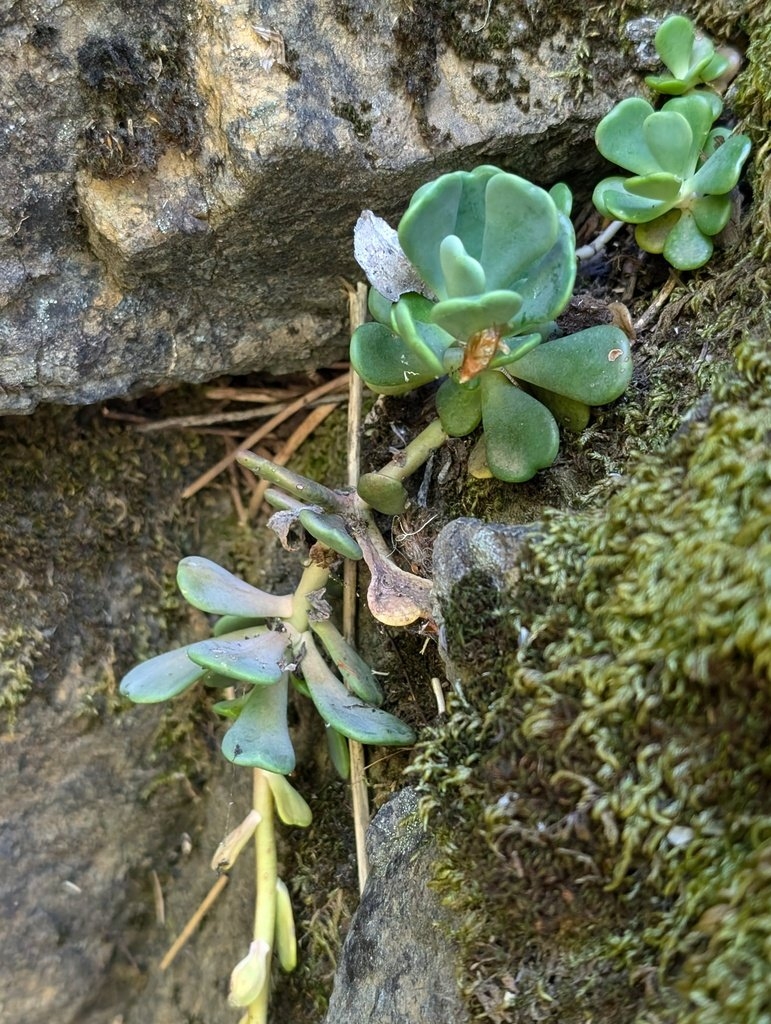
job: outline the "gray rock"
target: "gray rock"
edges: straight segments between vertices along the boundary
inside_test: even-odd
[[[409,788],[402,790],[379,811],[366,834],[371,872],[342,950],[325,1024],[465,1024],[468,1018],[455,981],[455,947],[452,935],[453,921],[430,888],[437,848],[418,820],[418,795]]]
[[[592,91],[570,90],[579,42],[560,19],[536,25],[532,15],[509,27],[510,42],[493,46],[482,17],[410,8],[393,0],[323,4],[287,0],[267,6],[211,0],[143,4],[130,0],[102,7],[41,0],[32,13],[17,5],[6,15],[0,42],[0,302],[0,411],[29,412],[40,402],[84,404],[165,384],[266,369],[280,373],[327,363],[346,351],[345,304],[339,277],[358,278],[352,252],[352,228],[363,207],[396,221],[413,190],[429,175],[503,158],[507,167],[546,185],[567,172],[575,177],[597,161],[590,140],[595,122],[632,83],[611,38],[593,57]]]

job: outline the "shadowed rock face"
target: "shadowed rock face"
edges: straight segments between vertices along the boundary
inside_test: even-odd
[[[414,189],[431,174],[495,159],[543,184],[582,171],[596,159],[589,141],[596,121],[625,87],[624,74],[593,53],[593,91],[577,103],[570,99],[579,35],[566,27],[569,15],[508,26],[509,40],[496,39],[474,5],[448,13],[437,3],[416,14],[397,2],[366,4],[281,2],[265,7],[215,0],[147,5],[129,0],[96,8],[42,1],[31,13],[14,6],[0,36],[0,104],[4,135],[0,156],[0,304],[0,411],[29,412],[40,402],[84,404],[115,395],[137,394],[161,382],[203,381],[223,372],[285,372],[328,362],[345,351],[344,304],[339,277],[360,277],[352,258],[352,227],[362,207],[396,219]]]

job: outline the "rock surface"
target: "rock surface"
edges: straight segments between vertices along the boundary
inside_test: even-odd
[[[452,919],[429,886],[436,854],[435,846],[418,819],[418,795],[408,787],[401,791],[378,812],[366,835],[371,870],[360,905],[352,921],[342,952],[325,1024],[464,1024],[469,1019],[455,982],[456,956]]]
[[[16,4],[5,16],[0,37],[0,104],[4,139],[0,154],[0,304],[0,411],[29,412],[40,402],[83,404],[171,383],[268,368],[278,373],[330,362],[345,350],[345,304],[339,277],[358,278],[352,258],[352,228],[365,206],[395,220],[417,184],[433,173],[495,159],[544,184],[593,165],[593,124],[630,84],[620,51],[605,43],[592,56],[592,75],[570,14],[523,11],[520,20],[485,21],[477,4],[446,11],[439,4],[414,9],[395,0],[260,4],[161,0],[150,6],[129,0],[97,9],[42,0],[31,12]]]

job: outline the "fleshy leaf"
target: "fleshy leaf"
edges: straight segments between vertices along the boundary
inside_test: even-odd
[[[680,176],[687,170],[693,142],[693,133],[690,125],[683,115],[673,110],[662,110],[653,114],[644,121],[643,128],[647,144],[661,171]]]
[[[269,772],[266,777],[271,790],[277,813],[282,821],[289,826],[307,827],[312,822],[312,813],[310,807],[302,796],[287,780],[283,774],[277,774]]]
[[[460,238],[454,235],[450,235],[443,239],[440,245],[440,262],[448,293],[452,297],[472,296],[485,291],[485,274],[481,264],[467,253]]]
[[[188,647],[183,647],[165,653],[152,658],[136,666],[125,675],[120,684],[120,692],[135,703],[154,703],[163,701],[179,695],[200,680],[206,673],[205,669],[193,663],[187,655]]]
[[[481,392],[479,387],[471,388],[457,383],[449,376],[443,381],[436,394],[436,408],[443,427],[449,436],[460,437],[468,435],[478,426],[482,419]]]
[[[236,633],[198,642],[187,648],[189,658],[197,664],[227,677],[262,686],[273,685],[281,679],[285,666],[285,654],[289,642],[286,633],[273,630],[246,629]]]
[[[488,291],[481,295],[467,298],[451,298],[436,304],[432,313],[432,320],[451,336],[464,341],[484,329],[506,325],[522,307],[522,297],[513,291]],[[443,374],[443,369],[436,376]]]
[[[533,396],[548,408],[560,426],[575,433],[581,432],[588,424],[590,417],[590,407],[586,404],[548,390],[531,385],[530,390]]]
[[[694,204],[691,211],[697,226],[705,235],[714,236],[724,229],[731,216],[732,204],[730,195],[710,195],[697,200]]]
[[[559,445],[559,434],[556,422],[546,407],[508,380],[499,371],[486,371],[481,377],[483,420],[487,463],[495,478],[511,482],[523,482],[532,478],[538,470],[550,466],[556,457]]]
[[[329,757],[335,770],[340,778],[344,780],[348,780],[350,773],[350,757],[348,743],[347,739],[329,725],[326,729],[326,734]]]
[[[722,195],[732,190],[737,183],[744,163],[750,153],[751,141],[746,135],[733,135],[728,138],[715,151],[689,181],[689,186],[697,195]]]
[[[361,559],[362,555],[361,548],[348,531],[342,517],[336,514],[322,513],[310,508],[305,508],[298,512],[299,521],[312,536],[343,557],[355,560]]]
[[[400,515],[406,508],[408,497],[406,489],[400,481],[381,472],[375,471],[361,476],[357,485],[357,492],[364,501],[374,509],[385,515]]]
[[[392,324],[399,336],[418,362],[428,370],[432,371],[434,378],[441,376],[443,371],[442,362],[442,354],[453,339],[433,323],[428,323],[415,318],[411,309],[410,296],[401,299],[392,309]],[[432,322],[434,318],[435,306],[432,310]]]
[[[671,203],[676,199],[681,187],[681,180],[674,175],[664,172],[640,177],[631,177],[624,180],[624,188],[633,195],[665,203]]]
[[[311,629],[321,642],[340,673],[345,684],[351,692],[370,704],[379,705],[383,702],[384,694],[370,666],[360,657],[358,653],[344,638],[330,619],[311,621]]]
[[[277,879],[276,888],[275,948],[280,965],[285,972],[290,972],[295,969],[297,962],[297,947],[295,926],[291,901],[287,887],[281,879]]]
[[[555,203],[559,212],[565,217],[569,218],[571,214],[573,202],[573,198],[571,190],[565,183],[560,182],[549,188],[549,194]]]
[[[716,94],[709,92],[699,92],[673,98],[664,105],[661,112],[676,113],[684,117],[690,126],[692,134],[691,148],[678,174],[683,178],[689,178],[695,171],[707,140],[713,123],[722,110],[722,102]]]
[[[675,78],[684,79],[690,68],[695,35],[693,23],[687,18],[676,14],[667,18],[659,27],[655,36],[655,47],[662,61],[671,72]]]
[[[521,177],[505,172],[491,178],[486,186],[484,232],[480,261],[486,276],[487,290],[507,289],[551,249],[557,239],[559,228],[557,207],[549,194]]]
[[[254,686],[239,717],[223,738],[222,751],[227,760],[242,766],[257,767],[283,775],[293,771],[295,764],[295,756],[287,726],[287,677],[285,673],[279,682],[271,686]]]
[[[665,213],[672,203],[633,194],[626,189],[624,181],[619,179],[605,179],[598,184],[594,191],[593,200],[598,209],[606,215],[634,224],[648,222]]]
[[[599,122],[595,136],[598,149],[609,161],[637,175],[644,175],[657,172],[661,169],[646,140],[643,125],[647,118],[653,114],[653,107],[646,101],[638,97],[630,97],[620,102]]]
[[[396,745],[408,745],[414,743],[415,735],[411,729],[393,715],[365,703],[350,693],[330,670],[316,648],[311,634],[307,632],[301,635],[305,648],[300,666],[312,699],[323,720],[345,736],[365,744]]]
[[[403,394],[437,378],[434,370],[416,357],[399,336],[380,323],[364,323],[353,332],[350,348],[350,358],[352,366],[370,388],[377,393],[392,395]]]
[[[572,294],[576,275],[575,238],[573,227],[570,221],[564,214],[560,214],[561,229],[556,242],[540,261],[528,269],[524,277],[513,283],[512,289],[522,296],[522,309],[511,321],[512,333],[521,333],[526,330],[530,331],[547,322],[554,320],[565,308]]]
[[[681,211],[677,209],[671,209],[665,214],[645,224],[637,225],[635,229],[635,240],[642,250],[655,254],[662,254],[669,233],[681,217]]]
[[[489,368],[493,369],[512,364],[520,359],[543,341],[541,334],[534,333],[520,338],[512,338],[510,342],[506,341],[506,344],[511,346],[508,352],[501,351],[489,362]]]
[[[599,325],[580,332],[552,340],[539,346],[512,366],[510,372],[517,378],[591,406],[600,406],[616,399],[626,388],[631,378],[632,364],[629,341],[621,329],[613,325]]]
[[[220,636],[240,630],[251,628],[260,625],[262,620],[247,616],[229,615],[224,615],[217,620],[212,629],[213,636]]]
[[[292,613],[292,595],[272,595],[252,586],[209,559],[198,556],[189,556],[180,561],[177,572],[177,584],[182,594],[191,605],[208,613],[220,615],[234,615],[252,618],[286,617]]]
[[[711,257],[713,250],[713,244],[710,238],[700,231],[696,222],[690,211],[683,211],[681,218],[668,234],[663,251],[663,255],[671,265],[681,270],[687,270],[696,269],[704,265]]]

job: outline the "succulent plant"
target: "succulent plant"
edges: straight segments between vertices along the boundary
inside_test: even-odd
[[[661,253],[675,267],[682,270],[695,269],[705,264],[713,253],[712,237],[726,227],[732,208],[730,193],[737,183],[751,145],[749,138],[712,125],[722,111],[722,102],[716,94],[704,91],[671,98],[658,112],[645,100],[634,96],[619,103],[599,124],[595,135],[598,148],[607,159],[632,172],[634,177],[612,176],[600,182],[594,192],[594,205],[605,215],[636,225],[635,236],[640,247],[652,253]]]
[[[207,558],[189,557],[180,561],[177,577],[179,589],[191,605],[218,618],[211,638],[157,656],[133,668],[121,681],[120,691],[136,703],[153,703],[170,699],[198,683],[214,688],[237,687],[244,689],[237,697],[219,702],[214,709],[232,722],[223,739],[222,750],[228,761],[284,775],[295,769],[295,756],[287,725],[288,690],[293,683],[313,701],[325,722],[338,733],[365,743],[406,745],[415,741],[411,728],[378,707],[384,697],[374,674],[334,627],[325,604],[308,600],[325,581],[324,571],[309,565],[295,594],[272,595],[249,585]],[[331,669],[317,648],[318,641],[341,673],[345,684]]]
[[[369,307],[374,320],[356,329],[351,342],[351,362],[368,386],[380,394],[399,394],[444,377],[437,395],[437,413],[445,435],[464,436],[483,424],[486,462],[491,474],[503,480],[523,482],[554,461],[559,445],[558,421],[579,430],[587,423],[590,405],[604,404],[620,396],[630,380],[631,368],[628,339],[619,328],[605,325],[553,340],[555,318],[563,311],[572,294],[576,267],[574,233],[569,219],[572,197],[566,186],[558,185],[548,192],[515,175],[485,164],[471,172],[453,172],[425,185],[415,193],[398,227],[398,243],[424,286],[423,293],[409,292],[392,301],[375,288],[370,291]],[[378,507],[366,478],[362,495]]]
[[[728,58],[716,52],[713,42],[704,36],[697,36],[693,23],[687,18],[680,15],[672,15],[662,23],[655,36],[655,48],[670,74],[646,76],[646,83],[657,92],[675,96],[682,95],[699,85],[713,81],[721,76],[728,70],[730,63]]]

